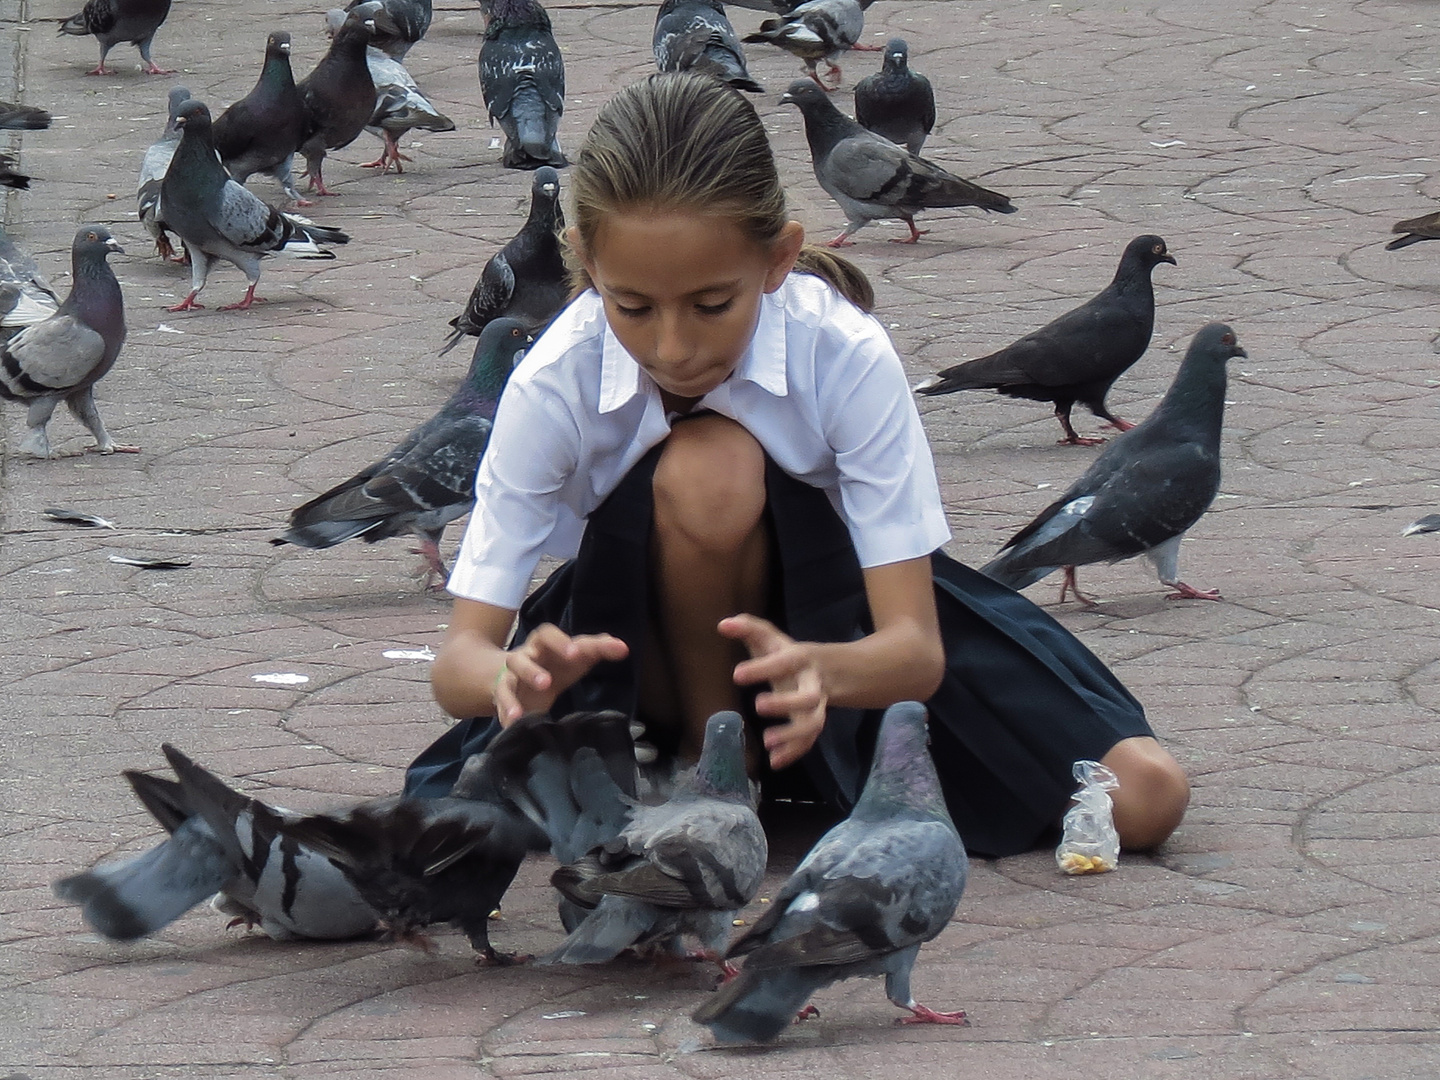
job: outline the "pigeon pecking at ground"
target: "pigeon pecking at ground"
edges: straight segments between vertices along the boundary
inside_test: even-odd
[[[1218,492],[1221,471],[1220,448],[1228,359],[1246,356],[1230,326],[1213,322],[1197,332],[1169,390],[1150,417],[1109,444],[1071,488],[1011,539],[981,572],[1014,589],[1022,589],[1062,567],[1066,570],[1060,601],[1071,588],[1081,603],[1096,602],[1080,592],[1074,573],[1077,566],[1105,562],[1112,563],[1143,554],[1154,564],[1160,581],[1176,590],[1169,598],[1220,600],[1219,590],[1200,591],[1179,580],[1178,553],[1184,535],[1206,511]]]
[[[268,34],[261,74],[250,93],[230,106],[213,121],[212,127],[215,146],[227,171],[238,183],[243,184],[255,173],[270,175],[280,184],[287,197],[297,206],[311,205],[295,189],[292,171],[293,157],[304,135],[306,120],[305,107],[294,79],[291,63],[291,35],[283,30]]]
[[[1397,250],[1422,241],[1440,239],[1440,210],[1418,217],[1397,222],[1392,228],[1392,233],[1403,234],[1386,245],[1386,250]]]
[[[207,898],[215,897],[215,909],[278,940],[354,938],[376,931],[379,917],[330,861],[281,834],[282,823],[296,815],[239,793],[170,745],[161,747],[179,781],[128,770],[123,774],[138,798],[170,835],[160,845],[127,860],[107,863],[57,881],[53,888],[58,898],[81,905],[86,923],[110,940],[130,941],[155,933]]]
[[[579,918],[564,942],[540,963],[593,964],[609,961],[628,948],[654,947],[676,955],[685,936],[697,938],[701,945],[699,956],[718,962],[736,912],[756,896],[769,854],[764,831],[755,810],[755,792],[746,773],[743,720],[737,712],[720,712],[708,719],[700,758],[693,772],[682,774],[670,799],[657,806],[635,806],[620,834],[579,861],[559,868],[550,879]]]
[[[325,549],[357,536],[369,543],[410,532],[421,538],[426,570],[443,578],[447,573],[438,548],[445,525],[469,512],[475,502],[475,474],[489,439],[496,407],[509,373],[531,340],[526,327],[515,319],[503,318],[490,322],[481,333],[469,371],[454,395],[434,416],[408,434],[388,455],[291,512],[289,529],[270,543]]]
[[[408,52],[427,33],[432,21],[433,13],[431,0],[380,0],[387,17],[374,35],[371,45],[398,62],[402,62]],[[362,0],[351,0],[345,10],[350,11],[362,5]]]
[[[1054,414],[1064,430],[1063,444],[1096,446],[1104,439],[1079,437],[1071,423],[1071,409],[1077,401],[1122,432],[1134,426],[1114,416],[1105,405],[1106,394],[1117,379],[1140,359],[1152,339],[1155,311],[1152,271],[1159,263],[1177,264],[1161,237],[1145,233],[1128,242],[1112,283],[1090,300],[995,353],[950,367],[916,385],[915,392],[930,396],[970,389],[993,389],[1007,396],[1054,402]]]
[[[914,225],[913,215],[926,208],[974,206],[989,211],[1011,214],[1016,209],[1007,197],[959,177],[864,128],[839,111],[826,93],[813,82],[802,80],[792,83],[780,101],[797,105],[802,113],[815,175],[821,187],[839,203],[847,218],[847,228],[827,245],[833,247],[849,245],[849,237],[869,222],[884,219],[901,219],[910,227],[910,237],[895,242],[914,243],[924,233]]]
[[[182,103],[176,122],[182,137],[161,185],[160,214],[169,228],[184,241],[192,263],[192,289],[185,299],[169,311],[184,311],[204,307],[195,301],[205,284],[212,261],[217,258],[231,262],[246,274],[249,284],[243,300],[220,310],[244,310],[263,298],[254,296],[263,256],[283,253],[304,258],[334,259],[334,255],[317,245],[348,243],[348,236],[339,230],[320,227],[269,206],[229,176],[215,151],[209,110],[202,102],[194,99]]]
[[[59,300],[48,281],[41,273],[33,257],[19,249],[0,225],[0,342],[8,341],[23,328],[52,317],[59,307]]]
[[[880,51],[878,46],[862,45],[858,43],[864,29],[864,13],[874,0],[808,0],[775,19],[765,19],[758,30],[741,39],[746,43],[767,42],[787,51],[803,61],[808,75],[820,89],[827,92],[839,84],[842,72],[836,60],[845,50]],[[829,85],[822,81],[815,65],[824,58],[833,80]]]
[[[910,987],[911,972],[921,945],[939,935],[955,912],[965,886],[968,866],[965,850],[948,813],[927,747],[926,709],[917,702],[901,702],[885,711],[867,783],[850,816],[823,836],[773,898],[758,921],[729,947],[727,957],[746,957],[742,971],[692,1014],[696,1021],[709,1027],[721,1044],[771,1041],[789,1026],[815,991],[849,977],[885,975],[886,996],[911,1014],[903,1023],[965,1024],[964,1012],[939,1013],[915,1002]]]
[[[142,225],[155,241],[157,255],[163,259],[184,262],[184,256],[176,253],[169,237],[166,225],[158,216],[161,185],[180,140],[180,132],[176,124],[180,106],[191,97],[189,90],[183,86],[175,86],[168,93],[168,119],[159,139],[148,148],[142,160],[137,186],[137,213]]]
[[[652,37],[652,50],[660,72],[693,71],[712,76],[736,89],[756,93],[763,93],[765,89],[749,75],[740,41],[719,0],[665,0],[658,9]]]
[[[305,122],[298,150],[307,161],[308,189],[324,196],[337,194],[325,187],[322,172],[324,158],[328,151],[345,147],[364,130],[375,110],[376,94],[366,57],[366,50],[380,22],[387,19],[382,10],[376,13],[372,5],[364,15],[353,11],[335,34],[328,52],[298,87],[305,111]]]
[[[907,148],[911,154],[918,155],[935,124],[936,112],[934,93],[928,79],[908,67],[908,43],[902,38],[893,38],[886,45],[881,72],[869,75],[858,82],[854,89],[855,119],[863,127]]]
[[[498,124],[506,137],[501,163],[507,168],[534,169],[544,164],[559,168],[569,164],[558,143],[558,125],[565,106],[565,76],[562,54],[553,36],[550,18],[538,0],[484,0],[487,21],[479,57],[479,77],[483,97],[492,123]]]
[[[81,12],[64,20],[59,27],[59,33],[77,36],[95,36],[99,42],[100,56],[98,66],[85,74],[92,75],[112,75],[115,71],[104,66],[109,51],[118,43],[127,42],[138,47],[147,74],[174,74],[174,69],[160,69],[151,58],[151,49],[155,33],[167,18],[172,0],[88,0]]]
[[[552,168],[544,165],[534,173],[530,213],[525,225],[504,247],[487,261],[462,313],[449,323],[454,328],[439,353],[444,356],[464,335],[478,335],[490,320],[503,316],[518,319],[533,331],[547,325],[565,304],[571,290],[561,247],[560,234],[565,227],[560,198],[559,174]]]
[[[0,347],[0,398],[28,403],[27,432],[19,451],[46,459],[52,455],[46,427],[57,405],[63,400],[73,415],[89,429],[96,439],[96,450],[102,454],[138,452],[138,447],[117,445],[107,431],[94,402],[93,386],[111,369],[127,336],[121,287],[106,259],[110,252],[124,252],[104,225],[85,225],[77,231],[72,246],[72,291],[52,316],[28,326]]]

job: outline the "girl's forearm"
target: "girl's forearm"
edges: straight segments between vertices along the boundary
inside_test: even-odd
[[[884,708],[903,700],[927,701],[937,690],[944,673],[945,657],[941,641],[917,622],[905,620],[852,642],[817,643],[812,646],[829,705],[871,709]]]

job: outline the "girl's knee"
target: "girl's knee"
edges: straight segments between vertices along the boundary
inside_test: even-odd
[[[1116,825],[1123,847],[1134,850],[1147,850],[1157,846],[1170,836],[1182,820],[1190,799],[1190,789],[1187,777],[1178,762],[1153,739],[1146,737],[1123,740],[1105,756],[1102,762],[1114,771],[1120,782],[1120,788],[1113,793]]]
[[[656,467],[652,483],[657,528],[663,533],[674,529],[694,541],[721,547],[734,546],[750,535],[758,524],[765,506],[764,453],[757,441],[740,425],[724,417],[708,416],[678,423],[667,440]]]

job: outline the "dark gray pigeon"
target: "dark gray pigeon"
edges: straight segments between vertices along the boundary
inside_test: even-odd
[[[936,116],[934,92],[928,80],[908,67],[908,44],[904,39],[892,38],[886,45],[881,72],[866,76],[854,87],[855,119],[861,126],[907,148],[911,154],[919,155],[926,139],[934,127]]]
[[[0,342],[8,341],[21,329],[53,316],[59,308],[59,300],[49,282],[41,273],[33,257],[19,249],[0,225]]]
[[[1428,514],[1414,521],[1405,527],[1401,534],[1403,536],[1408,536],[1427,533],[1440,532],[1440,514]]]
[[[0,152],[0,186],[6,187],[18,190],[28,190],[32,177],[15,171],[15,167],[18,163],[16,158],[12,155]]]
[[[100,56],[98,66],[85,74],[92,75],[112,75],[114,71],[105,67],[105,60],[110,50],[118,43],[127,42],[137,46],[148,74],[173,74],[175,69],[160,69],[150,56],[154,35],[167,18],[172,0],[88,0],[81,12],[64,20],[59,27],[59,33],[77,36],[95,36],[99,42]]]
[[[490,435],[495,410],[509,373],[531,340],[526,327],[514,319],[504,318],[491,321],[481,333],[466,379],[437,414],[409,433],[391,452],[348,479],[292,511],[288,530],[270,543],[325,549],[357,536],[369,543],[407,533],[420,536],[428,570],[443,577],[447,574],[438,549],[445,525],[469,512],[475,501],[475,476]]]
[[[571,290],[559,237],[565,226],[560,199],[559,175],[552,167],[542,166],[534,173],[530,213],[525,225],[504,247],[487,261],[462,313],[449,323],[454,329],[439,353],[444,356],[464,335],[478,335],[490,320],[504,316],[520,320],[528,329],[538,330],[548,324],[565,304]]]
[[[560,867],[551,881],[582,917],[559,947],[541,959],[542,963],[591,964],[609,961],[627,948],[652,946],[677,953],[683,936],[698,938],[702,957],[718,961],[735,914],[759,891],[768,853],[764,831],[755,812],[755,795],[745,769],[744,722],[737,712],[720,712],[708,719],[701,756],[693,773],[682,774],[671,797],[659,806],[636,806],[620,835],[581,861]]]
[[[37,107],[0,101],[0,130],[39,130],[48,128],[53,120],[49,111]]]
[[[658,11],[652,37],[652,48],[659,72],[692,71],[713,76],[736,89],[756,93],[764,93],[764,88],[749,76],[741,43],[719,0],[664,0]]]
[[[107,939],[129,941],[155,933],[212,895],[216,910],[235,916],[235,922],[258,927],[275,940],[352,938],[376,931],[379,917],[335,866],[281,833],[283,823],[296,815],[239,793],[169,744],[162,748],[180,781],[127,770],[124,774],[139,799],[170,835],[162,843],[142,854],[120,862],[102,863],[91,870],[56,881],[53,889],[59,898],[82,905],[85,922]]]
[[[298,87],[305,111],[305,123],[299,148],[307,163],[308,189],[324,196],[337,194],[325,186],[322,173],[323,161],[328,151],[345,147],[363,131],[375,109],[375,87],[366,59],[366,50],[384,13],[362,15],[357,12],[350,14],[332,40],[329,51]]]
[[[291,35],[283,30],[268,34],[262,70],[250,93],[230,106],[212,122],[214,145],[227,171],[241,185],[256,173],[270,175],[279,183],[288,198],[299,206],[311,205],[295,190],[292,169],[294,155],[304,135],[306,122],[305,107],[294,79],[291,63]]]
[[[969,389],[994,389],[1006,396],[1053,402],[1055,415],[1064,430],[1063,444],[1099,445],[1104,439],[1079,437],[1069,416],[1076,401],[1122,432],[1134,426],[1113,415],[1104,404],[1107,393],[1116,380],[1140,359],[1152,338],[1155,310],[1152,271],[1160,263],[1176,264],[1161,236],[1143,233],[1127,244],[1112,282],[1092,299],[995,353],[950,367],[916,385],[915,392],[933,396]]]
[[[387,16],[382,29],[378,27],[371,45],[398,62],[402,62],[410,49],[423,38],[432,22],[433,14],[431,0],[383,0],[382,4]],[[346,9],[353,10],[362,5],[362,0],[351,0]]]
[[[1397,250],[1422,241],[1440,239],[1440,210],[1426,215],[1398,222],[1392,228],[1392,233],[1404,234],[1387,244],[1385,250]]]
[[[885,711],[867,784],[849,817],[824,835],[774,897],[759,920],[728,949],[727,957],[746,957],[742,971],[692,1014],[724,1044],[772,1041],[793,1022],[815,991],[847,978],[884,975],[888,1000],[912,1013],[905,1023],[966,1024],[964,1012],[940,1013],[914,1002],[909,979],[921,945],[939,935],[955,912],[965,886],[968,866],[965,850],[948,813],[929,751],[924,705],[904,701]]]
[[[764,20],[758,30],[741,39],[746,43],[769,42],[801,59],[810,78],[825,92],[838,85],[843,74],[836,60],[846,50],[879,51],[879,47],[858,44],[864,29],[864,13],[874,0],[808,0],[775,19]],[[833,80],[827,85],[818,75],[815,64],[824,58]]]
[[[180,106],[191,97],[187,87],[175,86],[168,93],[168,118],[160,138],[148,148],[142,160],[137,186],[137,214],[143,226],[155,241],[157,254],[163,259],[184,262],[184,256],[176,254],[164,222],[158,216],[161,185],[180,140],[180,132],[176,124]]]
[[[1246,356],[1230,326],[1213,322],[1197,332],[1169,390],[1150,417],[1109,444],[1071,488],[1010,540],[981,572],[1017,591],[1064,567],[1065,579],[1060,600],[1071,587],[1081,603],[1095,603],[1079,591],[1074,569],[1080,565],[1118,561],[1143,554],[1154,564],[1160,581],[1176,590],[1169,598],[1220,600],[1219,590],[1199,591],[1178,579],[1178,553],[1182,538],[1214,501],[1220,482],[1220,444],[1228,359]]]
[[[869,222],[884,219],[901,219],[910,227],[910,237],[895,242],[915,243],[923,232],[915,227],[913,216],[924,208],[975,206],[988,211],[1011,213],[1015,210],[1008,197],[961,178],[866,129],[841,113],[823,89],[811,81],[802,80],[793,82],[780,101],[797,105],[802,112],[816,178],[822,188],[838,202],[847,217],[847,227],[828,246],[848,246],[850,236]]]
[[[538,0],[486,0],[487,21],[479,57],[479,80],[491,122],[499,125],[506,137],[502,160],[504,167],[530,170],[546,164],[558,168],[569,164],[558,143],[558,125],[565,106],[565,75],[562,55],[553,35],[550,18]]]
[[[261,259],[268,255],[283,254],[312,259],[332,259],[335,255],[317,245],[347,243],[349,236],[338,230],[318,226],[269,206],[229,176],[215,151],[209,110],[202,102],[194,99],[182,103],[176,123],[183,135],[161,185],[160,217],[184,241],[192,262],[192,290],[181,303],[168,309],[172,312],[204,307],[195,301],[205,284],[212,261],[217,258],[233,263],[246,274],[249,285],[242,301],[219,310],[245,310],[261,298],[254,295],[259,278]]]
[[[73,415],[89,429],[96,439],[96,450],[102,454],[138,452],[138,447],[117,445],[107,431],[94,402],[93,387],[113,366],[126,336],[123,301],[120,285],[106,259],[110,252],[124,252],[104,225],[84,225],[77,231],[72,246],[72,290],[53,316],[30,325],[0,346],[0,398],[28,403],[28,432],[20,446],[21,452],[44,458],[53,456],[45,427],[62,399]]]

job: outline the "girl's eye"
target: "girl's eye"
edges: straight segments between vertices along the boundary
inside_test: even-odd
[[[734,300],[727,300],[721,303],[711,305],[697,304],[696,308],[702,315],[713,316],[717,316],[722,314],[729,310]]]
[[[616,304],[616,310],[628,318],[638,318],[644,316],[649,310],[647,306],[631,307],[627,307],[622,305]]]

